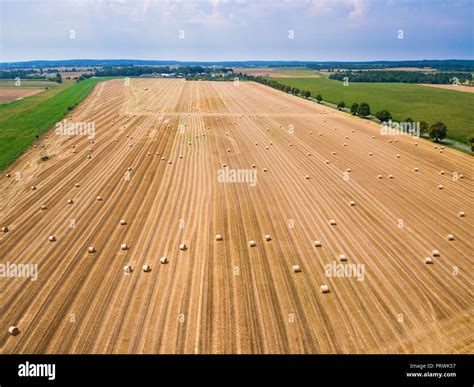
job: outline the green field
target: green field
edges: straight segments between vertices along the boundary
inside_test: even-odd
[[[59,84],[55,82],[50,80],[41,80],[27,79],[21,80],[20,86],[16,86],[15,84],[15,80],[13,79],[0,79],[0,88],[11,88],[15,87],[24,88],[36,88],[55,87]]]
[[[68,112],[68,107],[80,102],[89,94],[98,82],[110,79],[111,78],[91,78],[77,83],[74,81],[65,81],[56,87],[53,87],[39,94],[6,104],[0,105],[0,170],[3,170],[29,146],[34,142],[37,134],[42,134],[63,118]]]
[[[416,121],[425,121],[431,124],[437,121],[442,121],[448,126],[448,138],[467,144],[467,137],[474,132],[474,93],[462,92],[401,83],[351,83],[347,86],[343,86],[342,82],[325,78],[271,78],[277,82],[304,90],[309,90],[313,96],[321,94],[324,100],[333,103],[344,101],[347,108],[353,103],[367,102],[370,106],[372,114],[383,109],[390,111],[394,120],[402,121],[409,116]]]

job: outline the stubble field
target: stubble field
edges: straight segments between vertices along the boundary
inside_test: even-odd
[[[94,122],[96,131],[93,144],[86,136],[55,135],[54,130],[12,164],[0,178],[0,226],[10,230],[0,234],[0,264],[38,264],[38,278],[0,278],[0,353],[464,353],[473,351],[472,320],[473,259],[472,252],[472,158],[421,139],[380,135],[378,125],[254,83],[201,82],[132,79],[129,87],[120,79],[101,83],[67,118],[74,122]],[[326,265],[359,264],[364,278],[326,276]],[[219,171],[244,170],[256,178],[256,184],[218,180]],[[51,159],[39,161],[42,143]],[[19,335],[8,335],[9,326],[18,326]],[[124,274],[124,265],[131,265],[133,272]],[[328,285],[330,293],[321,293],[321,285]],[[160,257],[168,257],[168,264],[160,264]],[[142,265],[150,265],[151,271],[143,272]],[[302,272],[295,273],[292,266],[299,265]],[[433,264],[425,264],[426,257],[432,257]]]

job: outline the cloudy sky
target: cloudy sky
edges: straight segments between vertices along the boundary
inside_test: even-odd
[[[474,58],[474,0],[196,0],[192,1],[180,0],[0,0],[1,8],[0,62],[41,59],[105,58],[110,59],[230,60],[378,60]]]

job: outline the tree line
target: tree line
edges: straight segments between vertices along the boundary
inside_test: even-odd
[[[440,84],[453,84],[457,79],[457,82],[462,83],[472,80],[472,73],[456,72],[430,73],[426,73],[415,71],[366,71],[358,72],[346,71],[344,72],[337,72],[329,76],[330,79],[342,81],[348,80],[350,82],[390,82],[413,83]]]

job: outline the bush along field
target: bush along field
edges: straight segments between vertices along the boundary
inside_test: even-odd
[[[409,118],[417,122],[426,122],[429,127],[438,122],[444,123],[447,129],[446,138],[468,145],[470,136],[474,134],[474,93],[461,92],[445,89],[429,88],[417,85],[397,83],[364,83],[360,82],[346,83],[324,78],[279,78],[268,80],[269,86],[277,88],[287,92],[292,92],[296,90],[298,95],[309,94],[312,98],[334,104],[334,108],[343,101],[345,109],[350,109],[353,104],[367,103],[373,115],[380,111],[386,110],[390,112],[393,121],[403,121]],[[254,79],[263,83],[261,79]]]
[[[31,97],[5,104],[0,105],[0,170],[3,170],[42,134],[59,121],[91,92],[97,83],[111,78],[90,78],[80,82],[70,81],[65,81],[57,86]]]

